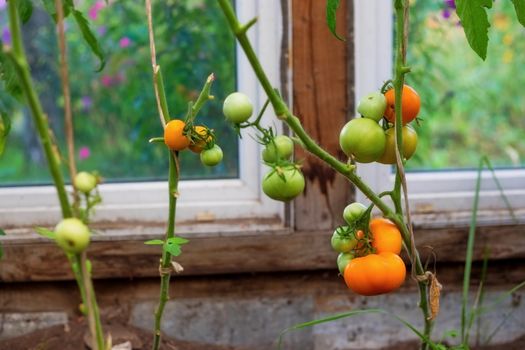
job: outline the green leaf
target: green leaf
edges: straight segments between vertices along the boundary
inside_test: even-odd
[[[9,94],[18,99],[21,99],[23,95],[22,92],[21,85],[19,84],[19,80],[12,62],[1,49],[0,52],[0,78],[4,83],[5,89]],[[0,39],[0,45],[3,44]]]
[[[26,23],[31,17],[33,10],[33,6],[31,0],[17,0],[16,3],[17,10],[21,19],[23,23]]]
[[[97,71],[100,72],[104,68],[105,64],[105,58],[100,45],[92,31],[87,20],[81,12],[73,8],[72,12],[75,19],[84,39],[91,49],[94,54],[98,57],[100,61],[100,65]]]
[[[45,237],[49,238],[53,240],[55,239],[55,232],[45,228],[41,227],[36,227],[35,229],[36,233],[37,233],[42,236]]]
[[[57,16],[55,4],[55,0],[42,0],[43,6],[47,13],[52,17],[55,22],[57,21]],[[71,6],[67,1],[63,3],[63,8],[64,18],[68,17],[70,13]]]
[[[180,246],[189,242],[188,240],[180,237],[174,236],[176,237],[172,237],[167,240],[163,247],[164,250],[173,256],[178,256],[182,253],[181,248]]]
[[[342,41],[345,41],[345,39],[339,36],[336,31],[336,16],[337,10],[340,4],[340,0],[327,0],[326,5],[326,18],[327,24],[332,34],[338,39]]]
[[[484,60],[486,59],[487,48],[488,44],[488,29],[490,26],[488,19],[486,8],[492,8],[492,0],[456,0],[457,12],[463,26],[467,40],[472,49]]]
[[[3,247],[1,243],[0,244],[0,261],[3,257]],[[5,236],[6,234],[4,230],[0,229],[0,236]]]
[[[7,142],[7,137],[9,134],[11,127],[11,122],[9,117],[5,114],[0,112],[0,156],[2,155],[5,148],[6,140]]]
[[[168,244],[176,244],[181,245],[185,244],[189,242],[190,241],[186,239],[181,237],[175,236],[168,239]]]
[[[525,0],[511,0],[514,5],[518,20],[524,27],[525,25]]]
[[[159,239],[152,239],[154,240],[149,240],[145,242],[144,243],[144,244],[149,245],[160,245],[164,244],[164,241]]]

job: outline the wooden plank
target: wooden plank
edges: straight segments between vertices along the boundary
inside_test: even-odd
[[[233,273],[246,273],[270,271],[289,271],[327,269],[335,269],[335,261],[337,254],[331,250],[330,243],[331,231],[305,231],[290,233],[276,232],[259,232],[250,235],[224,236],[201,236],[190,238],[190,243],[183,247],[183,254],[177,259],[185,268],[184,275],[203,275]],[[95,278],[127,278],[157,276],[160,246],[145,246],[142,239],[134,239],[130,237],[122,237],[122,239],[110,241],[95,238],[88,251]],[[62,252],[52,242],[37,242],[32,244],[8,245],[4,247],[5,255],[0,264],[0,281],[61,280],[71,279],[70,269]],[[438,263],[460,262],[464,261],[468,228],[416,230],[416,239],[424,262],[429,258],[432,265],[435,253]],[[525,243],[523,226],[493,226],[478,228],[477,241],[474,257],[478,261],[483,260],[483,246],[489,247],[491,260],[525,259]]]
[[[346,159],[339,146],[339,131],[348,119],[348,110],[353,110],[353,99],[348,99],[348,85],[354,79],[350,77],[349,68],[347,42],[342,42],[333,37],[327,27],[324,15],[326,2],[310,0],[292,0],[292,42],[293,52],[292,56],[293,74],[293,108],[295,115],[300,118],[306,130],[322,147],[342,160]],[[351,195],[352,189],[348,182],[316,158],[306,154],[301,149],[297,149],[297,159],[304,159],[303,171],[307,181],[305,194],[294,201],[295,215],[295,228],[301,230],[332,229],[342,223],[342,212]],[[349,32],[347,17],[349,13],[349,8],[344,0],[337,17],[339,34]]]

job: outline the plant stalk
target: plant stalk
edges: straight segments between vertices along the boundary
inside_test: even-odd
[[[252,66],[253,70],[266,93],[271,103],[278,118],[284,121],[301,141],[307,151],[319,158],[336,171],[347,178],[351,182],[388,218],[396,224],[402,233],[404,243],[407,248],[412,246],[413,242],[409,229],[405,223],[403,217],[392,210],[354,171],[354,167],[338,160],[317,144],[307,133],[304,129],[299,119],[292,114],[286,104],[279,95],[272,87],[246,34],[246,29],[253,24],[253,21],[244,26],[239,23],[232,6],[229,0],[219,0],[219,4],[228,22],[231,29],[245,53]],[[420,301],[419,305],[422,310],[425,321],[424,334],[429,337],[433,323],[429,319],[430,313],[427,293],[426,282],[418,282],[418,286],[420,294]],[[412,262],[418,275],[424,275],[424,269],[417,250]],[[406,69],[402,68],[401,72],[406,73]],[[404,35],[404,29],[400,32]],[[423,349],[428,348],[424,344]],[[403,22],[404,15],[401,19]]]
[[[16,1],[8,1],[8,11],[12,45],[12,51],[6,53],[13,63],[23,91],[27,101],[43,147],[49,169],[55,185],[63,217],[67,218],[72,216],[72,213],[67,194],[63,177],[60,168],[58,156],[55,152],[57,148],[51,137],[47,118],[44,113],[41,104],[34,88],[22,42],[21,28],[20,19],[17,12],[16,5]]]

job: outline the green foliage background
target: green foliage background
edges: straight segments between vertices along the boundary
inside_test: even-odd
[[[482,61],[467,44],[463,30],[455,13],[446,7],[446,2],[417,0],[412,3],[410,22],[408,61],[413,69],[406,82],[415,87],[422,97],[421,126],[416,128],[419,135],[419,144],[415,155],[407,164],[410,170],[454,168],[476,168],[480,155],[485,154],[496,167],[517,167],[525,165],[525,105],[523,101],[523,88],[525,81],[523,66],[525,59],[525,30],[518,21],[511,1],[496,0],[492,9],[488,10],[490,24],[488,53],[486,61]]]
[[[100,63],[85,43],[72,18],[67,18],[66,27],[77,151],[89,149],[89,157],[79,157],[78,165],[81,170],[98,170],[104,178],[113,180],[140,179],[148,180],[167,178],[167,152],[162,145],[148,143],[149,138],[162,135],[152,85],[151,65],[144,2],[119,1],[103,7],[104,1],[88,1],[78,8],[90,18],[91,25],[106,55],[107,64],[101,73],[95,72]],[[187,109],[187,102],[196,98],[207,76],[212,72],[217,76],[211,90],[216,99],[205,105],[195,124],[203,123],[215,130],[218,144],[224,149],[225,159],[221,165],[212,168],[201,166],[198,155],[182,151],[182,178],[237,177],[237,138],[231,126],[226,124],[222,115],[222,102],[226,95],[235,89],[235,47],[233,38],[215,0],[200,0],[182,1],[168,0],[155,2],[153,10],[158,62],[162,66],[171,118],[183,118]],[[54,25],[49,15],[36,7],[32,18],[24,27],[24,36],[35,49],[29,52],[39,94],[52,108],[47,112],[58,140],[63,140],[62,101],[58,70],[57,46]],[[0,159],[0,183],[5,184],[36,182],[50,182],[47,172],[28,114],[0,88],[0,101],[10,113],[13,127],[5,152]],[[7,18],[4,10],[0,15],[0,28],[7,28]]]

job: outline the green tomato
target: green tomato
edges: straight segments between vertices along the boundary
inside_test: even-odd
[[[363,214],[366,210],[368,208],[364,205],[358,202],[354,202],[346,206],[343,212],[343,217],[346,222],[350,225],[351,225],[357,221]]]
[[[226,97],[223,104],[223,113],[228,121],[237,124],[242,123],[248,120],[251,116],[253,112],[253,106],[251,101],[248,96],[242,93],[238,92],[234,92]]]
[[[349,262],[354,258],[354,255],[351,253],[340,253],[337,258],[337,264],[341,275],[344,275],[344,271]]]
[[[59,222],[55,228],[55,241],[62,249],[68,253],[74,254],[78,254],[84,251],[90,243],[90,233],[88,227],[80,220],[76,218],[67,218]]]
[[[371,119],[365,118],[357,118],[350,121],[342,128],[339,139],[341,148],[348,157],[353,156],[357,162],[364,163],[369,163],[375,161],[381,157],[385,150],[386,138],[383,130],[378,123]]]
[[[262,157],[265,163],[275,163],[278,159],[285,160],[289,160],[293,153],[294,144],[291,138],[287,136],[283,135],[278,135],[268,144],[266,146],[262,153]]]
[[[202,163],[203,164],[207,166],[214,166],[218,164],[222,161],[223,157],[223,152],[221,148],[217,145],[214,145],[212,148],[204,150],[200,153],[200,159]]]
[[[403,158],[410,159],[415,152],[417,146],[418,138],[416,131],[409,125],[405,125],[402,129]],[[395,127],[391,127],[385,131],[386,139],[386,143],[385,150],[383,154],[377,161],[384,164],[395,164],[396,162],[395,147],[396,149],[395,140]]]
[[[293,165],[282,167],[277,167],[265,175],[262,181],[262,190],[267,196],[275,200],[284,201],[289,201],[301,194],[305,187],[305,180],[301,171]]]
[[[356,247],[358,242],[354,237],[346,236],[341,236],[339,232],[347,231],[348,226],[344,226],[336,229],[333,234],[331,240],[331,245],[334,251],[342,253],[345,252],[349,252]]]
[[[93,190],[96,186],[97,184],[97,180],[96,176],[92,175],[91,173],[85,172],[80,172],[78,173],[77,173],[74,179],[74,186],[80,191],[84,193],[88,193]]]
[[[377,122],[383,118],[387,106],[387,102],[385,96],[381,92],[377,91],[364,96],[359,102],[357,109],[358,113],[362,115],[363,117],[371,119]]]

